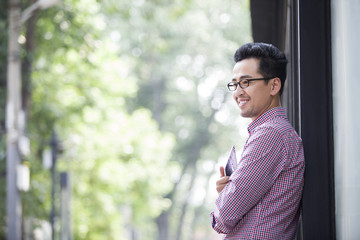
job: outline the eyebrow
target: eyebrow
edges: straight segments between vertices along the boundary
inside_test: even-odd
[[[252,76],[248,75],[243,75],[245,76],[241,76],[239,79],[240,81],[246,79],[252,78]],[[236,78],[233,78],[232,81],[236,81]]]

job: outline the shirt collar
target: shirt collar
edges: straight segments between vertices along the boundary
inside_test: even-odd
[[[286,119],[287,119],[286,111],[285,108],[281,107],[276,107],[269,110],[262,114],[256,119],[250,123],[248,127],[248,131],[249,133],[253,131],[255,128],[272,119],[276,117],[280,117]]]

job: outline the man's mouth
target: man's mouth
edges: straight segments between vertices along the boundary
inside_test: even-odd
[[[249,100],[247,99],[240,99],[242,100],[238,100],[238,104],[240,108],[241,107],[245,105]]]

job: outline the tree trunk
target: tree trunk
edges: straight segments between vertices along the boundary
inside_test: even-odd
[[[177,231],[176,240],[181,240],[182,238],[182,230],[184,223],[184,221],[188,205],[189,205],[189,201],[191,197],[194,184],[196,177],[197,172],[196,168],[196,164],[193,170],[190,183],[188,187],[188,192],[184,201],[182,205],[181,212],[178,225]]]
[[[162,113],[165,107],[165,102],[163,98],[165,87],[165,79],[161,79],[161,80],[154,81],[153,87],[154,99],[154,108],[152,111],[154,119],[156,120],[159,126],[159,129],[162,130],[163,126]]]
[[[156,220],[158,231],[158,235],[157,239],[160,240],[168,240],[169,238],[169,219],[170,211],[168,210],[163,212],[162,212],[158,218]]]
[[[9,37],[8,41],[7,82],[7,93],[6,116],[6,131],[7,135],[6,140],[6,169],[7,173],[6,186],[7,192],[6,196],[7,230],[7,239],[21,239],[21,226],[22,208],[20,194],[17,185],[17,167],[21,160],[18,145],[21,132],[21,128],[19,125],[19,118],[21,107],[21,55],[21,47],[18,42],[18,38],[21,32],[21,15],[20,0],[11,0],[9,3],[9,22],[8,31]]]
[[[207,130],[209,126],[214,120],[215,115],[218,110],[214,110],[210,116],[206,120],[204,125],[202,125],[202,130],[198,130],[192,141],[192,143],[188,146],[192,146],[188,153],[187,161],[184,163],[181,175],[178,182],[174,186],[173,190],[169,193],[168,197],[174,204],[174,197],[176,193],[178,187],[184,175],[187,171],[190,166],[196,167],[196,163],[200,157],[201,149],[209,143],[210,134]],[[172,207],[161,214],[158,218],[156,222],[158,227],[159,232],[158,236],[158,240],[169,240],[169,229],[168,222],[164,223],[164,221],[169,221]],[[177,232],[176,236],[177,240],[181,240],[181,230],[184,223],[184,220],[188,204],[188,200],[192,197],[190,192],[189,194],[183,203],[181,213],[179,218]],[[194,170],[189,188],[189,191],[191,191],[194,182],[196,178],[196,170]],[[222,104],[225,100],[224,96]]]
[[[189,187],[188,195],[184,201],[183,205],[182,206],[181,212],[178,224],[177,235],[177,240],[181,240],[182,238],[181,231],[183,227],[186,211],[188,206],[192,191],[194,183],[196,179],[197,174],[196,167],[196,163],[200,157],[201,149],[209,143],[210,136],[210,132],[206,131],[211,124],[214,120],[215,115],[218,110],[218,109],[212,111],[211,115],[206,119],[205,123],[202,127],[206,130],[200,131],[202,130],[199,131],[197,136],[194,139],[194,144],[192,144],[193,147],[191,151],[188,159],[192,159],[191,164],[194,168],[191,180]],[[224,96],[222,103],[223,104],[225,100]]]
[[[32,70],[33,57],[35,46],[35,31],[37,19],[37,11],[34,11],[33,15],[27,20],[26,29],[26,39],[25,48],[26,56],[22,64],[22,74],[23,78],[22,85],[22,102],[23,110],[25,114],[25,123],[28,119],[28,113],[30,108],[31,102],[31,97],[32,93],[31,90],[32,86],[31,82],[32,82],[31,78]],[[31,1],[32,4],[36,1]],[[25,126],[26,128],[26,123]]]
[[[206,191],[206,193],[201,204],[195,209],[194,214],[192,221],[191,226],[192,231],[195,232],[199,221],[198,220],[200,217],[203,207],[204,208],[207,198],[208,200],[209,191]],[[212,175],[211,173],[207,175],[207,183],[205,189],[209,189],[209,185],[210,181],[209,181]],[[190,239],[193,240],[195,240],[194,234]]]

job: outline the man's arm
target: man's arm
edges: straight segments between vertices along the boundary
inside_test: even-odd
[[[275,180],[281,171],[283,163],[279,160],[283,150],[283,146],[280,135],[274,130],[270,128],[255,134],[249,140],[245,147],[238,167],[230,177],[226,185],[224,177],[220,178],[217,183],[217,190],[220,190],[218,199],[216,201],[216,206],[214,210],[211,214],[213,228],[220,233],[230,233],[244,216],[256,205],[257,205],[262,197],[269,191]]]

